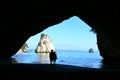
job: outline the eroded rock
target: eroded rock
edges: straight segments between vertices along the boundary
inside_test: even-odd
[[[41,34],[40,40],[37,47],[35,51],[37,53],[47,53],[52,51],[50,50],[55,50],[54,46],[52,42],[52,39],[48,36],[46,35],[48,34]]]

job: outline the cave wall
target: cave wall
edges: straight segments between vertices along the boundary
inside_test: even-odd
[[[75,1],[77,0],[67,2],[59,0],[53,2],[51,1],[41,1],[37,2],[33,1],[26,1],[24,0],[24,2],[11,2],[13,1],[6,2],[2,1],[0,7],[1,11],[0,18],[0,43],[0,57],[3,58],[8,58],[15,54],[20,48],[28,38],[42,31],[50,26],[57,24],[61,22],[66,19],[68,19],[73,16],[77,16],[87,23],[90,26],[96,30],[97,34],[97,44],[100,51],[100,55],[104,58],[106,59],[109,58],[120,58],[120,50],[119,52],[120,39],[118,38],[120,33],[119,30],[119,18],[120,20],[119,11],[119,6],[111,0],[107,1],[102,0],[98,1],[90,0]]]

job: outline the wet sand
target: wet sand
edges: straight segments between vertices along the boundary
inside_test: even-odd
[[[68,79],[77,80],[96,80],[100,79],[103,80],[107,79],[105,80],[111,79],[113,80],[117,78],[118,79],[120,78],[119,76],[120,72],[120,68],[98,68],[100,69],[94,68],[90,68],[74,66],[70,65],[56,64],[39,64],[35,63],[37,64],[21,63],[11,63],[11,60],[9,59],[0,59],[0,66],[1,78],[8,79],[16,79],[14,80],[21,79],[26,79],[26,80],[30,79],[35,80],[35,79],[44,80],[70,80]],[[41,59],[41,61],[47,62],[47,61],[43,61],[47,59],[48,60],[48,53],[46,58],[44,55],[47,55],[45,54],[40,55],[43,56]]]
[[[80,67],[67,65],[57,64],[32,64],[16,63],[9,63],[5,62],[7,63],[2,63],[0,64],[1,78],[7,79],[5,78],[14,79],[31,79],[36,80],[34,79],[45,80],[66,80],[70,79],[75,80],[81,80],[79,79],[89,80],[106,79],[119,78],[120,70],[118,69],[114,70],[116,69],[101,69],[103,68],[99,69],[93,68]],[[7,76],[5,77],[2,76]]]

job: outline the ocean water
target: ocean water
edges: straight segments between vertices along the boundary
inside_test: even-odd
[[[70,50],[56,50],[57,54],[57,58],[58,58],[56,62],[56,64],[60,64],[71,65],[84,67],[93,68],[101,68],[102,62],[101,64],[102,58],[99,54],[99,52],[89,53],[88,51],[84,51]],[[34,50],[29,51],[31,52],[25,53],[17,53],[11,57],[14,58],[13,64],[14,63],[23,63],[38,64],[49,64],[49,53],[35,53]]]

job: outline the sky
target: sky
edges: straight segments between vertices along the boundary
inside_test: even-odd
[[[84,22],[79,18],[76,16],[74,16],[70,18],[66,20],[65,20],[58,24],[53,26],[51,26],[43,31],[35,35],[30,37],[26,42],[28,45],[30,49],[36,49],[37,45],[40,40],[40,37],[42,33],[47,34],[52,40],[53,44],[55,48],[56,49],[71,50],[87,50],[87,51],[91,48],[92,48],[96,51],[98,51],[98,48],[96,42],[97,44],[96,38],[96,34],[93,34],[95,33],[88,31],[92,28]]]

